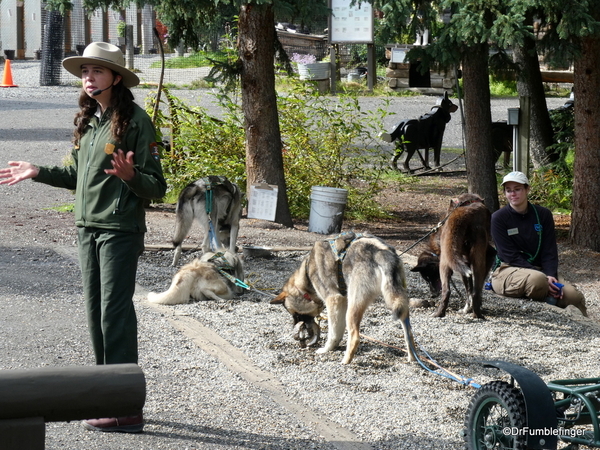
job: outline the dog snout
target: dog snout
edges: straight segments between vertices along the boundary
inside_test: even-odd
[[[441,284],[441,280],[437,280],[435,281],[431,281],[429,284],[431,294],[431,298],[435,298],[439,296],[441,293],[442,288]]]
[[[309,347],[315,345],[318,341],[320,337],[320,329],[318,325],[314,320],[314,318],[310,317],[305,320],[301,320],[295,323],[293,331],[293,335],[294,339],[298,341],[301,348]]]

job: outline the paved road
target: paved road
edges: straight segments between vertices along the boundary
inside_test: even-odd
[[[46,449],[231,449],[237,448],[302,449],[369,449],[347,430],[318,416],[310,409],[289,398],[268,372],[258,369],[232,346],[219,339],[218,335],[186,317],[175,317],[140,300],[146,293],[141,285],[136,299],[140,325],[140,363],[147,377],[149,396],[145,410],[148,423],[145,434],[139,436],[87,433],[76,423],[47,424]],[[11,188],[0,186],[0,235],[0,369],[23,369],[47,366],[93,365],[81,299],[81,283],[74,251],[74,236],[70,220],[66,220],[63,229],[44,225],[43,216],[46,208],[72,201],[72,194],[27,181]],[[0,161],[23,159],[42,164],[60,164],[68,151],[78,89],[71,87],[22,87],[0,90]],[[392,105],[399,118],[415,117],[427,111],[436,101],[430,97],[411,97],[395,99]],[[460,117],[456,113],[449,125],[445,141],[446,146],[461,147]],[[190,103],[211,107],[210,100],[199,91],[177,91],[178,95],[189,99]],[[516,106],[516,100],[493,100],[494,120],[504,119],[507,107]],[[29,226],[28,218],[36,216],[36,233],[18,233]],[[380,105],[380,99],[363,98],[363,108],[375,108]],[[147,91],[135,90],[136,97],[140,102]],[[556,107],[563,103],[561,99],[556,99]]]
[[[147,291],[140,285],[135,298],[139,324],[140,364],[146,376],[148,395],[145,408],[146,425],[144,434],[135,435],[87,432],[77,422],[46,424],[46,448],[75,450],[190,449],[315,449],[366,450],[370,448],[348,430],[314,412],[288,395],[272,374],[255,366],[243,353],[194,320],[173,315],[171,310],[149,305],[144,301]],[[82,303],[80,275],[76,257],[72,219],[65,219],[64,229],[45,225],[44,220],[45,209],[72,201],[72,193],[27,181],[11,187],[1,186],[0,233],[0,370],[30,369],[48,366],[93,365],[93,360]],[[60,164],[70,147],[71,125],[78,88],[60,87],[56,88],[20,88],[6,92],[0,90],[0,158],[3,167],[7,161],[23,159],[42,164]],[[34,222],[36,230],[20,233]],[[139,91],[136,98],[143,98],[144,91]]]

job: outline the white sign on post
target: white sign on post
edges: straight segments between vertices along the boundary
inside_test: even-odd
[[[392,55],[391,56],[391,62],[394,63],[403,63],[405,59],[406,55],[406,49],[404,48],[392,48],[391,51]]]
[[[278,185],[270,185],[262,183],[263,184],[254,184],[250,186],[250,193],[247,218],[251,218],[271,221],[275,221],[277,203],[278,189]]]
[[[371,4],[366,2],[358,3],[351,7],[352,0],[330,0],[330,4],[332,12],[330,19],[330,25],[329,30],[331,43],[373,43],[373,10]]]

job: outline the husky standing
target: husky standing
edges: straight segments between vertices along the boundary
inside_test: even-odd
[[[328,337],[325,346],[316,351],[322,353],[334,350],[341,342],[346,326],[348,331],[348,341],[342,364],[350,363],[358,349],[361,320],[368,306],[381,296],[392,311],[394,318],[401,320],[405,341],[408,348],[408,361],[414,361],[414,343],[409,321],[409,305],[403,263],[393,248],[374,236],[360,235],[349,232],[341,235],[335,239],[318,241],[299,267],[286,282],[281,293],[270,304],[282,304],[293,317],[295,337],[303,346],[316,344],[319,338],[319,326],[314,320],[326,307],[328,314]]]
[[[203,252],[216,251],[226,248],[232,253],[236,254],[236,245],[242,208],[242,194],[238,186],[223,176],[208,176],[190,184],[180,193],[176,209],[176,224],[173,242],[175,252],[172,265],[177,266],[182,250],[182,243],[190,230],[194,219],[199,223],[205,235],[201,247]],[[213,241],[211,246],[211,237]]]
[[[453,272],[461,275],[468,297],[462,313],[472,312],[474,318],[484,318],[481,309],[484,283],[496,256],[496,250],[491,244],[491,213],[484,203],[482,198],[476,194],[466,193],[451,201],[447,217],[439,233],[433,235],[429,243],[429,249],[425,251],[419,256],[418,263],[411,271],[420,272],[429,285],[433,296],[438,296],[441,288],[442,297],[434,317],[441,317],[445,315],[450,295],[450,283]]]

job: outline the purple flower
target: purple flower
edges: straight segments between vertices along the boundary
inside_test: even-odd
[[[290,59],[292,62],[300,64],[311,64],[316,62],[316,56],[315,56],[311,54],[303,54],[293,53],[291,58]]]

